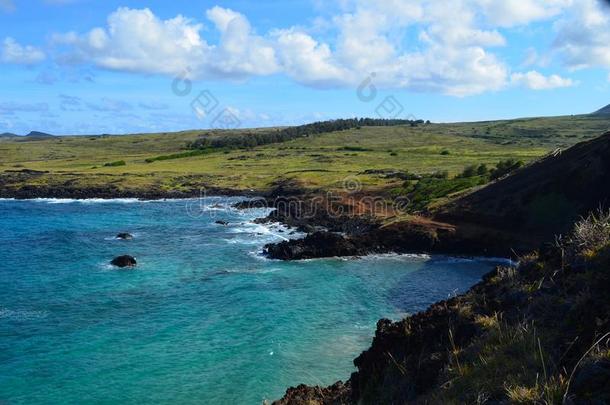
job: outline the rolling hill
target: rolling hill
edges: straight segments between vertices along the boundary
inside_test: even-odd
[[[272,189],[278,181],[294,181],[309,189],[343,190],[346,178],[356,177],[364,190],[390,190],[403,186],[405,174],[422,175],[446,171],[450,178],[462,172],[466,166],[483,164],[493,168],[499,161],[509,159],[530,162],[558,148],[565,148],[584,140],[592,139],[610,128],[610,116],[581,115],[464,123],[385,126],[362,126],[257,146],[192,148],[199,140],[233,137],[241,139],[267,133],[274,129],[200,130],[166,133],[111,136],[56,136],[3,138],[0,144],[0,180],[5,196],[18,194],[24,185],[28,196],[42,196],[53,190],[62,195],[110,196],[115,195],[198,195],[201,188],[238,192],[262,192]],[[14,171],[23,169],[45,172],[35,176],[15,175]],[[386,176],[387,172],[398,172],[398,177]]]
[[[610,104],[593,113],[591,114],[601,116],[610,115]]]

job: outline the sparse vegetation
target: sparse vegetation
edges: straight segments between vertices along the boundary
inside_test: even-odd
[[[282,132],[283,128],[268,128],[226,131],[216,130],[118,136],[56,137],[25,142],[21,139],[0,138],[0,172],[17,167],[50,172],[32,179],[19,178],[20,185],[59,187],[66,183],[81,187],[100,187],[110,182],[122,190],[148,190],[152,188],[167,190],[199,189],[202,185],[238,189],[267,189],[275,182],[288,177],[306,187],[331,189],[340,188],[344,178],[357,174],[365,187],[377,190],[400,188],[403,182],[402,178],[358,173],[390,168],[394,171],[412,174],[414,183],[427,174],[437,172],[435,177],[448,179],[462,173],[467,166],[476,165],[477,169],[483,165],[493,170],[499,161],[529,162],[555,149],[597,135],[610,126],[610,117],[577,116],[460,124],[394,125],[401,122],[393,122],[388,126],[369,126],[379,122],[371,121],[349,129],[319,133],[282,142],[252,146],[235,143],[235,147],[209,148],[204,146],[207,140],[197,145],[198,149],[188,149],[199,140],[232,137],[240,138]],[[119,175],[113,166],[103,166],[107,161],[120,161],[126,162]],[[542,136],[528,138],[526,129],[544,128]],[[472,134],[472,128],[482,135],[486,128],[492,128],[493,140]],[[477,176],[486,177],[477,171]]]

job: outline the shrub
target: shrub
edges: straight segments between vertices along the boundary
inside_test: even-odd
[[[480,164],[477,168],[477,175],[484,176],[482,175],[487,175],[489,171],[486,165],[484,164]]]
[[[126,164],[126,162],[122,160],[118,160],[120,161],[116,161],[107,163],[104,164],[105,167],[112,167],[125,166]]]
[[[351,151],[362,152],[369,151],[371,150],[363,147],[353,146],[345,146],[340,148],[337,150],[346,151]]]
[[[491,171],[491,179],[497,179],[518,169],[522,167],[524,163],[520,160],[518,161],[514,159],[509,159],[498,162],[496,168]]]
[[[576,223],[570,236],[566,239],[560,242],[560,246],[565,252],[568,257],[573,260],[579,257],[586,256],[610,244],[610,212],[600,208],[594,212],[590,213],[587,217],[582,219]]]
[[[440,154],[440,155],[447,156],[445,155],[449,155],[452,153],[448,150],[445,149],[441,151]]]
[[[475,165],[468,165],[458,177],[466,178],[473,177],[477,175],[477,166]]]
[[[201,150],[196,150],[184,152],[168,155],[163,155],[151,158],[144,159],[146,163],[152,163],[156,161],[160,161],[176,159],[185,158],[203,155],[211,153],[211,149],[199,149]]]

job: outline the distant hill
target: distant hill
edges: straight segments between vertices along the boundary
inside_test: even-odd
[[[52,138],[55,136],[47,133],[36,131],[31,131],[30,133],[26,135],[26,137],[33,138]]]
[[[7,133],[4,133],[0,134],[0,138],[6,138],[13,137],[17,137],[18,135],[11,133],[5,132]]]
[[[610,104],[593,113],[590,115],[610,115]]]

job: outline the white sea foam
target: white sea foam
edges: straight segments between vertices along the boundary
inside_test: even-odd
[[[141,200],[134,198],[127,198],[105,199],[98,198],[84,199],[58,198],[35,198],[37,199],[22,200],[24,201],[39,202],[51,204],[65,204],[74,203],[87,204],[110,203],[129,203],[148,202],[145,200]]]
[[[432,256],[428,254],[410,254],[388,253],[384,253],[382,254],[372,254],[360,257],[361,259],[366,260],[387,260],[412,261],[426,261],[431,260]]]
[[[519,263],[507,258],[491,257],[481,257],[477,256],[469,257],[449,256],[443,255],[436,255],[431,257],[437,262],[442,262],[450,264],[468,263],[479,262],[477,263],[486,262],[497,264],[501,264],[509,266],[515,266]]]
[[[196,199],[149,199],[127,198],[88,198],[84,199],[64,198],[38,198],[26,199],[4,198],[0,198],[0,201],[13,201],[38,202],[52,204],[61,204],[76,203],[87,204],[110,203],[123,203],[128,204],[133,203],[178,202],[193,200]]]
[[[249,238],[248,240],[248,244],[255,244],[261,242],[261,239],[265,239],[265,241],[280,239],[286,241],[290,240],[289,236],[295,238],[304,236],[301,234],[297,234],[289,235],[290,229],[280,224],[259,224],[251,222],[244,223],[241,223],[237,226],[231,227],[227,232],[234,234],[247,234],[251,235],[254,234],[260,238]]]

